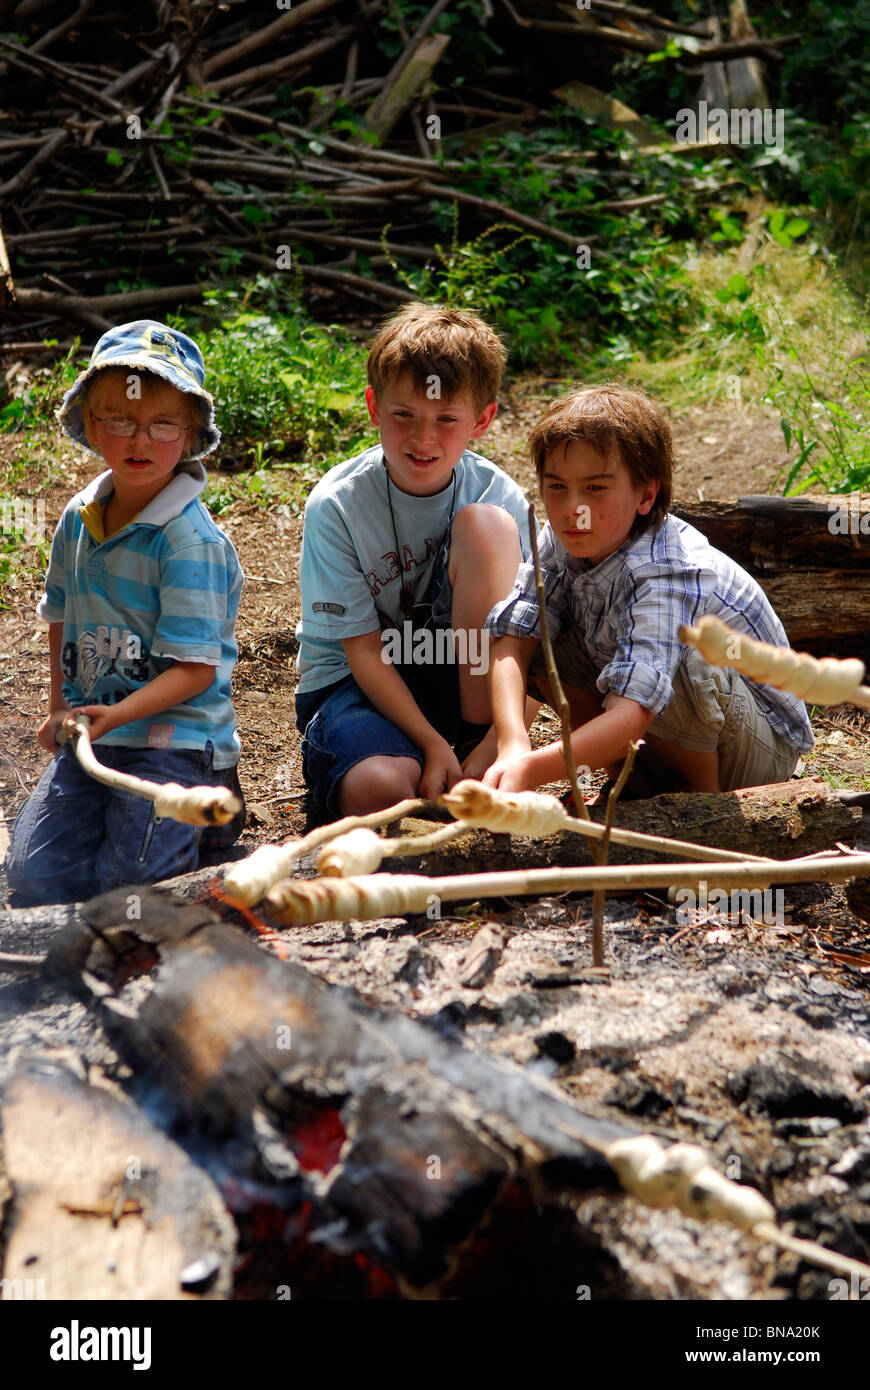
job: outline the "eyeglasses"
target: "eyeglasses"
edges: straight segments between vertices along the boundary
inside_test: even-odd
[[[194,426],[180,426],[167,420],[158,420],[144,427],[152,442],[177,442],[183,433],[188,432]],[[134,436],[140,428],[139,424],[128,417],[99,417],[94,414],[93,419],[105,425],[106,432],[114,437],[127,438]]]

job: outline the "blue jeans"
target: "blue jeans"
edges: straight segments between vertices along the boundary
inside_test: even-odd
[[[16,907],[82,901],[120,885],[148,883],[197,869],[201,828],[155,816],[151,801],[101,785],[81,769],[70,744],[62,746],[16,818],[5,868]],[[157,782],[176,782],[185,786],[218,784],[222,777],[212,769],[212,746],[210,741],[203,750],[158,750],[95,745],[98,759],[108,767]]]

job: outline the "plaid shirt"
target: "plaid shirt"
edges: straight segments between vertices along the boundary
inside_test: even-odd
[[[789,645],[784,629],[757,582],[690,525],[668,514],[660,528],[631,538],[597,565],[569,555],[548,524],[541,531],[539,547],[551,636],[555,638],[568,611],[584,637],[588,655],[599,672],[597,686],[602,695],[611,692],[634,700],[658,716],[673,698],[673,677],[688,648],[676,636],[680,624],[695,624],[703,614],[713,614],[737,630],[777,646]],[[510,595],[492,608],[485,625],[492,636],[539,637],[539,612],[532,563],[522,564]],[[814,740],[805,705],[798,697],[744,678],[772,728],[802,753],[812,748]]]

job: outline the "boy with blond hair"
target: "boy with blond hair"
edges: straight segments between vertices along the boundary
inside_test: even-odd
[[[670,515],[673,460],[671,430],[665,415],[645,394],[616,384],[579,390],[552,404],[528,440],[548,518],[539,547],[557,668],[572,712],[572,747],[577,765],[605,769],[615,777],[632,739],[647,741],[638,765],[637,789],[647,794],[675,787],[713,792],[786,780],[814,741],[805,706],[799,698],[745,678],[732,669],[713,667],[678,639],[678,628],[710,613],[762,642],[788,646],[785,631],[758,583],[689,524]],[[529,790],[567,776],[560,742],[532,751],[524,720],[525,690],[554,703],[539,650],[540,617],[532,565],[524,565],[509,596],[494,606],[486,623],[493,640],[490,680],[499,754],[482,780],[505,791]]]
[[[479,776],[496,753],[485,674],[489,656],[481,633],[487,613],[508,592],[528,547],[525,497],[518,485],[496,466],[466,447],[492,423],[505,355],[499,337],[475,315],[435,306],[409,304],[387,322],[373,343],[368,360],[367,408],[381,443],[329,471],[311,492],[306,506],[300,572],[302,615],[299,627],[297,725],[303,733],[303,772],[316,810],[327,815],[369,813],[415,795],[434,798],[464,775]]]
[[[41,746],[56,756],[16,819],[7,863],[8,883],[21,904],[75,901],[123,884],[150,882],[197,868],[200,828],[156,817],[153,803],[95,782],[82,771],[69,744],[57,749],[57,732],[72,708],[88,716],[101,761],[110,767],[158,782],[232,785],[239,749],[229,683],[237,654],[234,631],[243,577],[233,546],[198,499],[208,479],[201,460],[220,442],[199,349],[187,335],[152,320],[123,324],[100,337],[88,366],[65,396],[57,417],[68,436],[101,456],[108,468],[67,504],[55,533],[39,616],[49,622],[50,712],[37,733]]]

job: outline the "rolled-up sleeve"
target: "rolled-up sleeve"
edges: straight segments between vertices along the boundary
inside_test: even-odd
[[[493,606],[486,620],[485,627],[491,636],[540,637],[539,609],[533,561],[521,564],[514,586],[508,596]],[[546,527],[539,538],[539,554],[546,599],[547,623],[551,638],[555,638],[558,633],[570,596],[551,538]]]
[[[686,649],[677,634],[680,624],[692,624],[704,610],[715,576],[697,568],[677,572],[657,565],[631,577],[631,586],[618,612],[612,614],[617,634],[616,651],[598,675],[597,686],[602,694],[613,693],[636,701],[655,715],[661,714],[673,698],[673,678]]]

